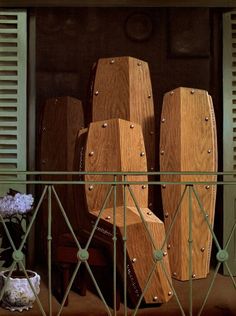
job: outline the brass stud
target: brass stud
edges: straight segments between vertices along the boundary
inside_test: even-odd
[[[140,155],[141,157],[145,156],[145,152],[141,152]]]
[[[97,90],[95,93],[96,97],[99,93]]]
[[[149,100],[151,98],[151,94],[149,94],[148,96]]]
[[[192,278],[196,278],[196,274],[194,274],[193,273]]]
[[[89,152],[89,156],[93,156],[94,155],[94,151],[90,151],[92,152]]]
[[[164,150],[161,150],[160,154],[163,155],[164,155]]]
[[[152,215],[152,213],[153,212],[149,211],[148,210],[147,215]]]
[[[146,189],[146,185],[142,185],[142,189]]]
[[[105,219],[110,220],[111,218],[112,217],[108,215],[108,217],[107,215]]]
[[[43,127],[42,130],[44,133],[46,131],[46,127]]]
[[[113,58],[110,62],[110,64],[114,64],[115,60]]]
[[[107,123],[103,123],[102,127],[105,128],[109,125]]]
[[[140,66],[141,66],[141,62],[138,62],[137,65]]]
[[[154,135],[154,131],[150,131],[149,133],[150,135]]]
[[[135,263],[137,260],[137,258],[133,258],[132,261],[132,263]]]
[[[174,93],[174,91],[171,91],[170,93],[171,97]]]
[[[152,207],[153,205],[154,204],[150,202],[149,205],[149,207]]]
[[[134,128],[134,124],[131,124],[130,127],[132,130]]]
[[[88,191],[92,191],[93,189],[93,185],[90,185],[88,189],[90,190]]]
[[[58,101],[58,99],[55,99],[55,103],[59,102]]]
[[[165,122],[165,118],[162,118],[161,121],[163,124]]]
[[[169,213],[167,211],[165,214],[165,218],[168,218],[169,217]]]
[[[204,252],[205,250],[205,248],[203,246],[201,249],[201,252]]]
[[[166,187],[165,183],[164,185],[163,183],[162,188],[165,189]]]
[[[209,117],[205,117],[205,121],[208,121],[209,119]]]
[[[171,247],[170,243],[169,245],[168,243],[167,249],[170,249]]]
[[[195,90],[193,88],[191,91],[191,94],[194,94],[195,92]]]
[[[156,297],[155,295],[153,298],[153,301],[157,301],[158,299],[157,295]]]
[[[211,153],[211,149],[208,149],[207,153],[208,152],[209,155]]]
[[[206,213],[205,216],[207,218],[210,216]]]
[[[177,276],[177,273],[175,272],[173,272],[173,276]]]
[[[170,290],[168,293],[168,296],[171,296],[172,294],[172,292]]]
[[[211,186],[207,185],[204,187],[208,190],[210,187]]]
[[[153,171],[154,169],[154,167],[151,167],[150,170]]]
[[[163,254],[163,256],[167,256],[167,251],[164,251]]]

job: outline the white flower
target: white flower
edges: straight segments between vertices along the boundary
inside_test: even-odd
[[[32,207],[34,200],[34,199],[31,194],[23,194],[17,193],[15,196],[7,195],[0,199],[0,213],[3,217],[10,216],[16,213],[21,214],[28,212]]]

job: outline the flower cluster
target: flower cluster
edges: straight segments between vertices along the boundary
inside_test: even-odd
[[[17,214],[22,214],[27,212],[31,210],[34,200],[34,199],[31,194],[22,194],[18,193],[14,195],[16,196],[7,195],[0,199],[0,214],[4,217],[10,216],[19,213]]]

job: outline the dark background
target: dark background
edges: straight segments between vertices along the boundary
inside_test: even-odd
[[[159,126],[163,96],[167,92],[179,86],[197,88],[207,90],[212,97],[216,116],[219,160],[219,170],[222,170],[222,122],[223,118],[222,89],[222,10],[218,8],[142,8],[36,8],[36,72],[37,112],[37,142],[39,142],[40,126],[43,106],[47,98],[62,96],[72,96],[82,100],[87,126],[90,110],[87,98],[91,66],[100,58],[122,56],[132,56],[146,61],[149,65],[152,83],[155,109],[156,133],[156,170],[159,171]],[[217,234],[222,236],[222,192],[219,188],[217,196],[216,221]],[[157,190],[156,208],[155,213],[162,218],[160,191]]]

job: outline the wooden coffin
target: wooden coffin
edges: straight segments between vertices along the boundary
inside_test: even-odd
[[[91,121],[100,121],[115,118],[119,118],[140,124],[142,128],[146,148],[147,160],[147,165],[148,171],[153,171],[155,168],[155,122],[152,89],[148,64],[141,60],[130,57],[117,57],[113,58],[109,58],[99,59],[94,72],[94,77],[91,89],[92,116]],[[151,204],[153,201],[152,194],[149,189],[149,198]]]
[[[124,212],[124,205],[126,205],[127,245],[127,265],[128,287],[129,296],[133,304],[137,303],[140,296],[145,287],[148,277],[154,264],[153,251],[162,245],[165,237],[165,232],[163,223],[147,208],[148,202],[148,186],[141,184],[131,186],[131,187],[157,248],[154,248],[142,222],[141,216],[136,208],[131,196],[126,187],[126,203],[124,203],[124,186],[118,185],[116,189],[116,216],[113,212],[114,198],[114,191],[111,195],[106,204],[97,228],[96,234],[96,238],[100,238],[102,243],[108,245],[112,257],[113,245],[113,232],[114,216],[118,239],[117,256],[118,271],[122,277],[124,274],[123,262]],[[89,172],[98,171],[146,171],[147,167],[142,131],[140,125],[135,123],[119,119],[113,119],[109,120],[91,123],[89,128],[85,153],[85,171]],[[172,295],[168,281],[159,263],[156,267],[150,284],[144,296],[143,300],[146,304],[167,302]],[[89,214],[90,227],[95,222],[102,208],[107,193],[111,186],[104,184],[85,184],[85,191],[86,201]],[[85,181],[114,181],[114,175],[85,175]],[[132,181],[147,181],[147,176],[143,175],[137,176],[127,176],[127,180]],[[169,274],[169,268],[168,257],[164,256],[163,262],[166,268],[167,274]],[[116,180],[123,180],[120,176]]]
[[[85,155],[85,171],[93,172],[116,171],[138,171],[147,172],[147,166],[146,153],[140,125],[135,123],[119,119],[112,119],[104,121],[94,122],[90,124],[88,134]],[[86,200],[89,211],[93,211],[100,210],[106,195],[109,189],[110,185],[94,185],[86,184]],[[140,207],[148,207],[148,189],[147,185],[130,185]],[[114,176],[112,175],[85,175],[85,181],[114,181]],[[123,199],[123,186],[119,186],[117,189],[117,206],[121,206],[124,204]],[[126,177],[128,181],[147,181],[147,175],[130,175]],[[134,206],[134,202],[129,194],[127,197],[127,205]],[[111,197],[106,204],[106,208],[113,207],[113,200]],[[122,180],[118,175],[117,180]]]
[[[71,97],[59,97],[47,100],[44,109],[42,120],[40,138],[40,147],[39,170],[44,171],[74,171],[74,156],[75,146],[78,130],[83,126],[84,122],[83,111],[81,101]],[[76,215],[73,194],[73,185],[56,185],[55,187],[61,202],[69,218],[72,225],[76,228]],[[68,230],[62,216],[58,204],[53,197],[52,203],[53,219],[52,227],[53,241],[57,243],[58,236]],[[72,181],[72,175],[60,176],[44,175],[40,178],[43,180],[61,180]],[[43,230],[45,235],[47,231],[47,212],[43,212]],[[47,203],[45,203],[43,208],[47,209]]]
[[[140,210],[147,225],[149,232],[148,234],[137,209],[134,207],[126,207],[126,236],[127,240],[126,244],[127,260],[126,270],[128,294],[132,305],[136,305],[148,281],[149,275],[154,268],[154,272],[143,299],[143,303],[147,304],[166,303],[172,296],[172,291],[160,262],[157,262],[155,267],[154,249],[160,249],[164,241],[165,235],[165,230],[163,222],[159,219],[147,208],[141,208]],[[101,239],[109,246],[111,258],[113,255],[113,233],[114,215],[113,208],[106,208],[103,212],[96,231],[96,237]],[[117,241],[117,268],[122,278],[124,277],[124,245],[123,240],[124,236],[124,207],[120,206],[116,208],[116,215],[115,219],[116,223]],[[170,282],[171,282],[169,263],[165,245],[163,251],[164,255],[162,261]],[[99,215],[99,210],[92,213],[91,219],[95,220]],[[155,248],[152,246],[151,237],[155,244]]]
[[[212,172],[217,171],[217,147],[215,119],[213,106],[211,98],[206,91],[187,88],[178,88],[173,91],[166,93],[164,97],[161,121],[160,144],[160,171],[207,171]],[[171,232],[170,238],[168,242],[168,250],[172,274],[176,278],[180,280],[189,280],[189,199],[188,192],[186,192],[180,207],[176,221]],[[192,278],[205,278],[209,272],[210,258],[211,253],[212,237],[209,229],[195,197],[192,197]],[[166,232],[169,228],[185,187],[184,185],[177,185],[167,184],[162,186],[162,197],[165,220]],[[199,198],[211,224],[213,227],[216,195],[216,185],[194,185],[194,189],[198,192]],[[216,181],[216,175],[161,175],[161,181]]]

